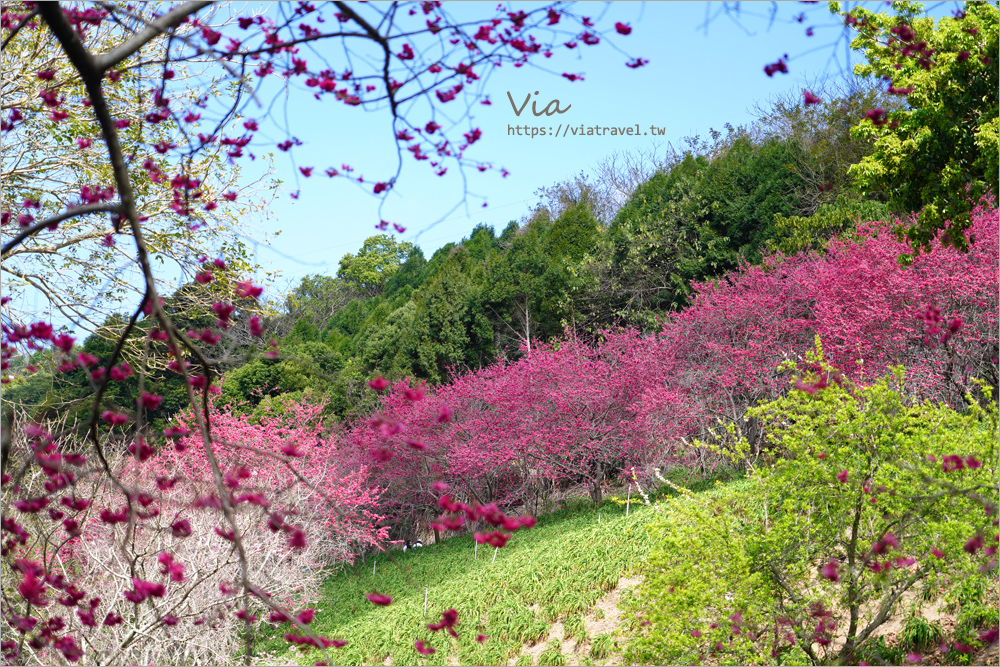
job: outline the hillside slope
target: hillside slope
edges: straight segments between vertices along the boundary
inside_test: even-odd
[[[337,664],[452,664],[507,665],[533,659],[548,664],[560,664],[567,657],[554,647],[538,645],[547,641],[573,640],[574,660],[593,654],[598,665],[608,658],[616,644],[608,632],[587,638],[583,616],[619,584],[620,580],[646,560],[651,543],[646,527],[655,512],[633,501],[628,518],[624,508],[606,502],[598,512],[581,504],[541,518],[535,528],[519,531],[499,552],[481,545],[477,554],[471,533],[408,552],[393,550],[341,571],[326,581],[312,628],[317,634],[348,640],[348,645],[332,654]],[[276,654],[288,645],[278,638],[265,645],[263,658],[268,662],[309,664],[322,659],[318,652]],[[426,625],[440,621],[442,611],[453,608],[458,611],[457,639],[427,630]],[[374,591],[393,597],[389,607],[376,607],[363,596]],[[418,639],[437,650],[433,655],[420,655],[413,644]],[[618,615],[614,603],[607,618]],[[480,633],[488,638],[478,643]]]

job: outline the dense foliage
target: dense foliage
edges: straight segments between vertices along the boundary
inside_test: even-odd
[[[964,248],[971,204],[986,192],[998,197],[998,170],[1000,108],[998,104],[998,35],[1000,31],[1000,13],[994,3],[974,2],[937,21],[919,15],[921,7],[917,3],[895,2],[897,15],[890,16],[858,8],[849,15],[859,33],[851,46],[865,54],[867,62],[856,67],[860,75],[889,81],[889,91],[907,98],[906,108],[890,112],[879,107],[869,110],[870,122],[857,125],[856,136],[875,139],[875,151],[849,170],[864,190],[880,189],[888,194],[897,213],[919,211],[918,218],[905,232],[914,249],[927,249],[947,219],[949,232],[939,240]]]
[[[757,481],[738,492],[703,498],[687,496],[684,503],[674,503],[652,529],[659,542],[648,564],[640,608],[651,624],[630,648],[631,658],[650,663],[786,664],[805,658],[813,664],[854,664],[860,659],[879,662],[877,630],[896,614],[897,604],[918,612],[959,581],[995,571],[997,499],[995,489],[998,430],[996,405],[962,414],[942,404],[908,400],[902,392],[903,372],[866,387],[857,387],[844,380],[818,390],[794,392],[750,411],[761,418],[774,463],[761,465]],[[818,353],[808,358],[826,376],[841,377]],[[976,634],[960,637],[955,654],[970,653]],[[997,619],[984,618],[973,629],[980,633]]]

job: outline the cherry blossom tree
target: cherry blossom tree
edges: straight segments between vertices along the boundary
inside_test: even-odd
[[[491,464],[519,461],[532,477],[554,481],[585,483],[596,506],[603,500],[602,485],[625,468],[643,463],[644,447],[633,426],[632,406],[645,387],[621,370],[611,348],[592,349],[580,341],[572,338],[551,347],[536,347],[530,355],[496,373],[451,385],[457,392],[466,396],[465,403],[475,406],[471,398],[476,396],[480,405],[488,406],[456,422],[455,458],[462,462],[479,460],[477,468],[487,471]]]
[[[94,331],[106,316],[142,297],[141,281],[135,281],[136,258],[127,227],[117,230],[108,215],[86,209],[110,204],[116,196],[110,164],[102,158],[97,122],[89,106],[69,102],[86,98],[82,82],[55,39],[39,29],[9,32],[0,59],[5,73],[2,94],[7,115],[3,123],[2,177],[5,184],[2,200],[4,230],[3,275],[8,298],[3,320],[8,323],[31,316],[22,302],[31,302],[32,292],[42,297],[57,318]],[[168,115],[154,123],[145,122],[153,98],[147,87],[152,73],[149,65],[130,63],[110,72],[106,93],[108,106],[123,126],[118,136],[131,165],[147,164],[150,176],[135,183],[135,195],[142,213],[146,244],[155,262],[183,268],[199,256],[219,254],[242,272],[256,269],[247,260],[243,239],[255,237],[249,220],[264,202],[252,186],[242,187],[239,165],[227,165],[226,148],[213,143],[189,161],[188,170],[204,184],[203,189],[216,206],[200,215],[205,223],[193,231],[191,221],[176,215],[170,207],[173,191],[164,173],[170,169],[166,156],[146,147],[167,144],[181,127],[192,128],[200,124],[194,112],[183,117]],[[111,20],[81,22],[91,50],[109,50],[128,35],[127,30]],[[174,104],[187,107],[196,101],[184,82],[199,78],[209,58],[196,58],[176,64]],[[6,243],[17,233],[6,231],[12,227],[20,230],[79,206],[84,208],[15,244]],[[150,61],[164,58],[167,41],[159,35],[143,47]],[[4,15],[8,24],[18,16],[16,3]],[[241,192],[239,203],[220,196],[226,192]],[[145,20],[151,20],[150,5],[136,9]]]
[[[907,368],[907,394],[962,407],[977,377],[997,388],[997,255],[997,211],[991,199],[982,201],[973,211],[968,252],[939,247],[915,259],[911,267],[900,268],[897,259],[908,247],[892,235],[893,220],[861,224],[855,237],[833,241],[825,255],[772,256],[761,266],[747,267],[722,279],[696,286],[697,297],[691,307],[665,320],[660,336],[648,340],[646,360],[664,371],[664,381],[644,395],[640,421],[649,438],[657,438],[666,426],[686,424],[681,434],[708,442],[728,423],[736,427],[738,435],[747,438],[753,457],[764,440],[758,421],[746,417],[747,407],[782,396],[787,390],[788,371],[781,368],[783,361],[801,362],[818,336],[828,360],[850,379],[863,384],[888,373],[891,366],[902,364]]]
[[[606,332],[592,348],[571,337],[554,345],[537,345],[517,363],[501,362],[457,377],[427,395],[403,381],[391,386],[372,417],[358,420],[346,438],[357,459],[372,466],[405,524],[435,511],[436,498],[429,480],[443,480],[469,501],[526,504],[541,483],[584,483],[597,504],[601,499],[601,483],[613,475],[650,465],[713,468],[725,460],[705,447],[691,447],[692,439],[716,447],[726,444],[726,427],[748,441],[747,461],[758,457],[766,443],[760,421],[747,414],[751,407],[786,395],[792,374],[809,370],[802,362],[818,337],[826,354],[848,378],[863,385],[901,363],[907,367],[907,395],[964,406],[977,377],[996,387],[997,214],[988,200],[976,208],[969,252],[939,247],[902,268],[896,259],[907,247],[891,234],[892,221],[862,225],[855,238],[833,241],[825,255],[770,256],[763,266],[747,267],[713,283],[697,285],[695,304],[665,321],[658,335],[644,337],[632,330]]]

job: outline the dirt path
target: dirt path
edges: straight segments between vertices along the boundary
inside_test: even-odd
[[[539,657],[549,646],[550,642],[559,641],[561,645],[560,651],[565,657],[567,665],[593,664],[598,665],[614,665],[621,664],[621,655],[619,650],[613,651],[603,660],[595,660],[589,656],[594,636],[614,634],[620,624],[622,613],[618,605],[623,591],[636,587],[641,581],[640,577],[622,577],[615,588],[598,600],[595,604],[583,617],[584,625],[588,639],[582,642],[574,638],[566,638],[564,622],[558,620],[551,625],[548,635],[541,641],[533,645],[524,645],[520,654],[511,659],[509,664],[513,665],[524,658],[520,656],[531,656],[531,665],[537,665]]]

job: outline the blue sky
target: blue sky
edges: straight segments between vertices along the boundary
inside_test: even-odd
[[[493,104],[473,106],[471,119],[453,118],[456,138],[473,126],[482,128],[483,138],[465,154],[509,170],[507,179],[494,172],[467,172],[465,183],[453,164],[443,178],[406,155],[400,180],[383,204],[367,187],[319,175],[324,168],[347,162],[367,178],[381,180],[395,173],[396,160],[389,113],[367,112],[298,93],[289,104],[277,107],[303,145],[290,154],[275,152],[276,176],[284,182],[271,207],[271,218],[260,225],[266,232],[281,232],[269,245],[256,246],[257,260],[268,270],[282,273],[271,291],[280,293],[311,273],[335,274],[340,257],[359,248],[381,218],[406,226],[399,238],[418,243],[428,257],[443,244],[463,238],[480,222],[501,229],[533,207],[536,189],[590,170],[603,158],[616,151],[645,150],[695,134],[706,136],[709,129],[749,122],[754,105],[777,93],[793,91],[797,94],[824,76],[843,76],[846,51],[839,24],[823,4],[778,3],[778,19],[769,27],[767,3],[743,3],[740,25],[724,13],[721,3],[689,2],[578,3],[574,12],[603,18],[598,27],[609,27],[619,20],[634,27],[630,36],[611,35],[612,44],[630,55],[649,59],[649,65],[635,70],[624,67],[627,57],[607,43],[562,52],[540,62],[548,71],[528,66],[495,68],[483,87]],[[553,124],[664,127],[663,137],[637,136],[535,138],[508,136],[508,125],[547,125]],[[528,109],[516,116],[507,97],[508,90],[519,105],[528,94],[542,106],[555,98],[570,111],[550,118],[534,118]],[[448,3],[448,10],[455,16],[488,15],[493,6],[473,3]],[[790,73],[767,78],[762,67],[788,53]],[[312,179],[299,177],[296,166],[317,166]],[[585,74],[584,82],[570,82],[558,75],[563,72]],[[259,176],[253,163],[243,163],[246,177]],[[457,104],[438,106],[439,112],[460,111]],[[429,120],[426,112],[414,111],[414,122]],[[801,24],[790,19],[804,10],[808,18]],[[437,115],[437,121],[449,129],[448,118]],[[706,12],[716,15],[705,29]],[[815,26],[815,36],[805,36],[808,26]],[[288,194],[300,189],[298,201]]]

